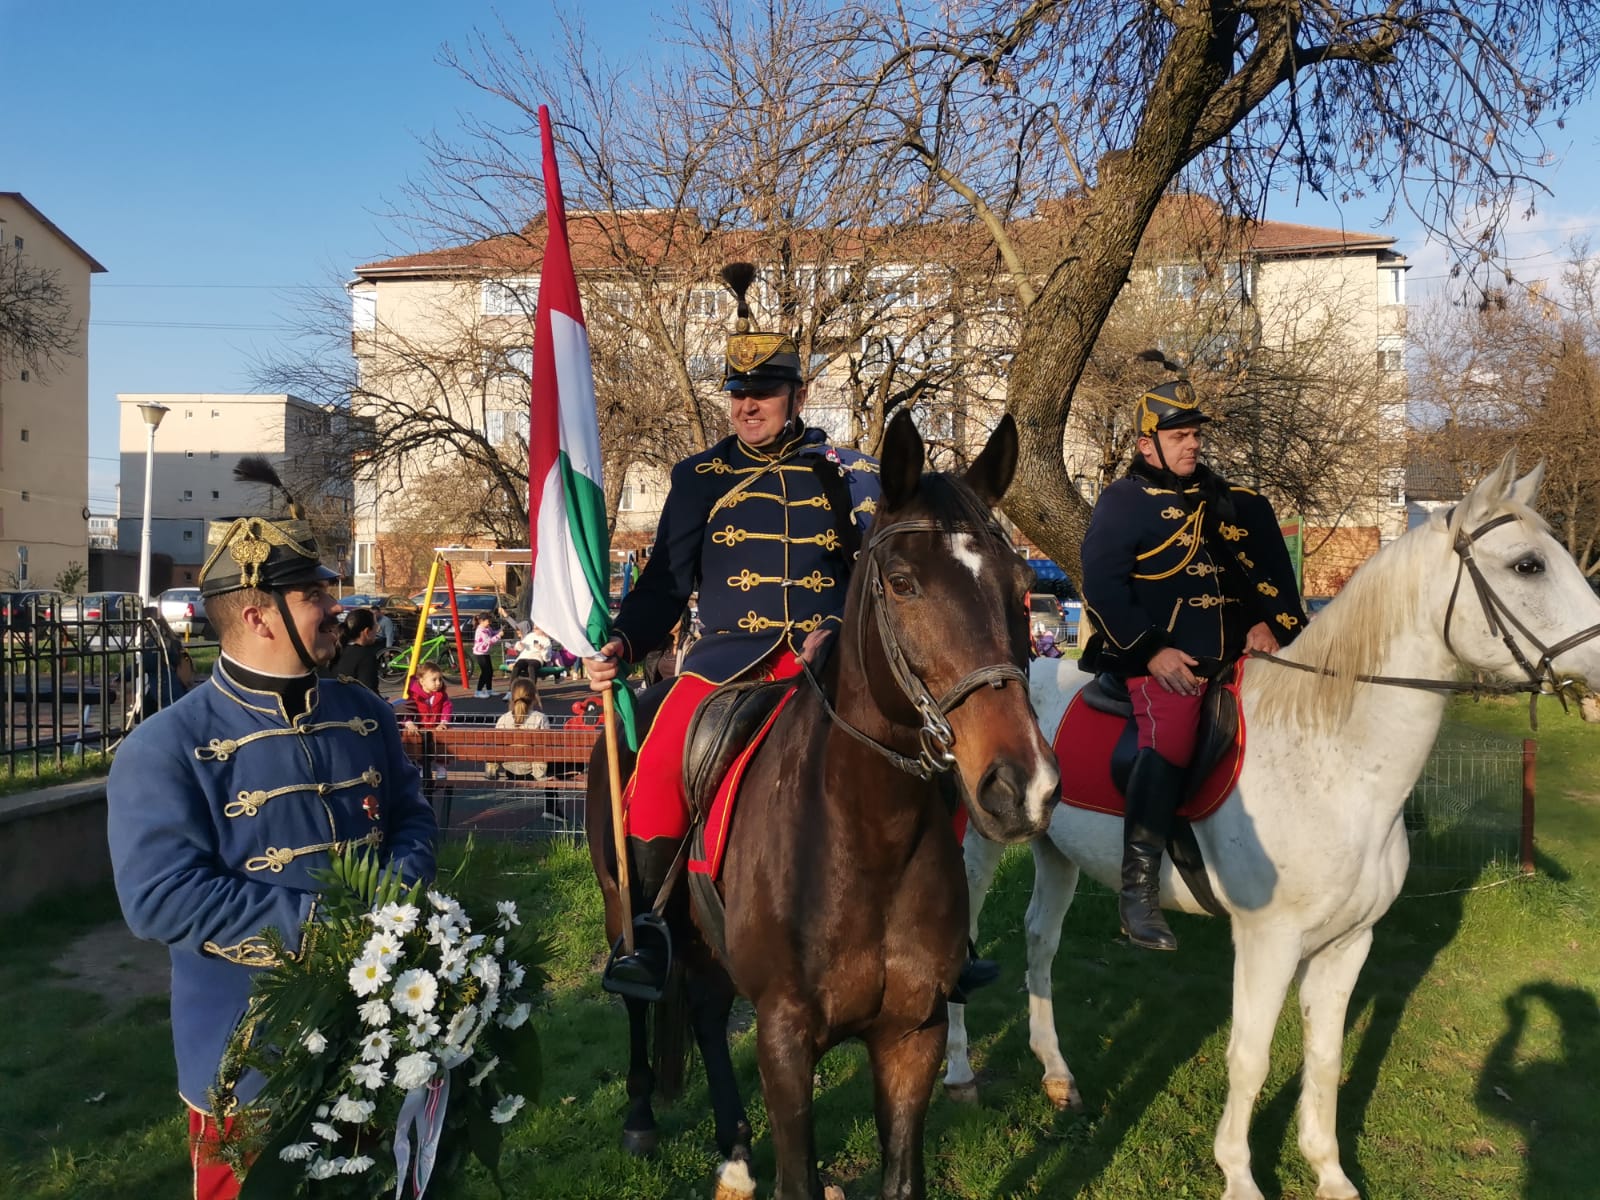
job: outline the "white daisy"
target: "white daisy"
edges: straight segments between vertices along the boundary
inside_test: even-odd
[[[401,974],[395,984],[392,995],[393,1007],[405,1016],[416,1018],[433,1009],[438,995],[438,980],[429,972],[422,969],[410,969]]]
[[[332,1108],[332,1116],[336,1120],[350,1124],[364,1124],[371,1118],[375,1110],[375,1102],[354,1099],[342,1093]]]
[[[511,900],[497,901],[497,909],[500,915],[497,923],[502,928],[508,929],[521,924],[515,901]]]
[[[447,1044],[453,1048],[459,1049],[467,1039],[479,1015],[476,1006],[468,1004],[452,1019],[445,1037]]]
[[[514,990],[521,986],[526,974],[525,968],[513,959],[508,965],[505,974],[505,985],[508,990]]]
[[[413,1047],[420,1047],[425,1045],[440,1033],[440,1023],[431,1014],[420,1018],[408,1027],[407,1032],[408,1039]]]
[[[397,937],[411,933],[416,927],[420,914],[419,909],[413,905],[396,903],[383,906],[371,917],[379,929],[385,930]]]
[[[362,960],[376,960],[386,967],[392,966],[401,955],[402,951],[399,940],[390,933],[381,930],[370,937],[362,949]]]
[[[364,1024],[378,1027],[387,1026],[392,1018],[391,1010],[383,999],[375,998],[364,1002],[358,1008],[358,1014]]]
[[[334,1161],[320,1156],[310,1161],[305,1169],[308,1177],[314,1180],[325,1180],[337,1173],[339,1168]]]
[[[364,1155],[359,1155],[345,1160],[341,1168],[341,1172],[346,1175],[357,1174],[369,1170],[374,1164],[374,1159]]]
[[[363,1039],[361,1053],[361,1057],[364,1062],[383,1062],[388,1058],[394,1037],[388,1029],[377,1029],[368,1033]]]
[[[512,1095],[503,1099],[492,1108],[490,1115],[493,1122],[503,1124],[510,1122],[526,1103],[522,1095]]]
[[[324,1141],[333,1142],[339,1140],[340,1135],[336,1128],[324,1122],[314,1121],[310,1127],[313,1132]]]
[[[280,1159],[287,1162],[301,1162],[309,1160],[317,1148],[317,1143],[312,1142],[291,1143],[281,1148],[279,1152]]]
[[[497,991],[500,985],[501,969],[499,962],[491,956],[479,956],[472,961],[470,968],[471,973],[482,981],[486,989],[490,991]]]
[[[362,958],[348,971],[348,979],[351,989],[359,996],[371,996],[390,980],[390,974],[386,966],[378,960]]]
[[[432,1078],[435,1072],[435,1060],[425,1052],[418,1052],[398,1059],[395,1064],[394,1084],[399,1089],[409,1091],[426,1083]]]
[[[384,1072],[377,1063],[353,1063],[349,1069],[349,1073],[352,1079],[362,1086],[370,1090],[374,1090],[382,1086],[385,1080]]]
[[[302,1042],[306,1049],[313,1055],[320,1055],[326,1050],[328,1043],[327,1038],[317,1030],[313,1029],[307,1032],[302,1038]]]

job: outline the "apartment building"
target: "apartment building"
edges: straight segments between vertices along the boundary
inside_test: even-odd
[[[19,192],[0,192],[0,279],[11,277],[16,270],[62,300],[56,325],[71,347],[40,361],[28,362],[0,342],[0,579],[22,587],[49,588],[70,563],[88,563],[88,353],[91,277],[106,269]]]
[[[351,500],[348,454],[341,435],[346,416],[288,394],[119,393],[120,494],[126,499],[116,532],[121,548],[140,547],[148,428],[140,406],[159,405],[166,409],[157,428],[152,470],[151,554],[170,556],[174,571],[166,586],[192,586],[205,559],[207,522],[282,505],[282,497],[266,497],[260,485],[239,483],[232,478],[235,464],[244,455],[265,455],[308,511],[328,566],[347,570]]]
[[[801,353],[811,370],[806,418],[846,444],[870,442],[873,431],[861,401],[897,370],[892,386],[916,389],[919,426],[943,454],[959,456],[981,445],[1006,403],[1005,372],[1016,326],[1004,282],[977,266],[989,256],[971,234],[876,244],[868,237],[808,260],[805,245],[796,249],[784,279],[765,269],[752,295],[762,322],[803,327]],[[1404,418],[1404,261],[1392,238],[1274,222],[1236,223],[1221,250],[1173,233],[1196,210],[1215,225],[1215,206],[1181,197],[1154,226],[1126,293],[1153,305],[1153,329],[1171,329],[1180,306],[1210,297],[1223,315],[1208,352],[1246,354],[1263,345],[1295,345],[1319,363],[1319,378],[1350,380],[1382,441],[1393,440],[1397,465]],[[353,347],[365,390],[406,411],[444,410],[510,455],[526,452],[529,354],[544,233],[532,226],[521,234],[363,265],[350,284]],[[693,389],[708,441],[720,437],[721,346],[733,315],[731,298],[714,275],[721,262],[750,255],[747,238],[731,235],[680,236],[694,214],[644,211],[632,214],[570,214],[572,249],[595,353],[604,440],[606,412],[635,403],[680,426],[694,415],[670,396]],[[1308,587],[1335,589],[1356,562],[1405,529],[1403,477],[1397,470],[1353,480],[1338,512],[1308,514],[1306,545],[1339,567],[1324,581],[1308,558]],[[355,585],[379,590],[407,586],[416,557],[399,552],[393,532],[410,503],[400,482],[377,471],[355,481]],[[614,487],[615,545],[625,551],[649,543],[667,483],[662,465],[635,459]],[[1124,427],[1108,449],[1106,426],[1075,401],[1063,461],[1090,501],[1132,442]],[[1021,245],[1059,238],[1067,213],[1046,208],[1016,230]],[[649,348],[649,327],[665,332],[679,352],[668,357]],[[419,369],[428,346],[444,348],[449,370]],[[634,374],[617,379],[615,361],[618,330]]]

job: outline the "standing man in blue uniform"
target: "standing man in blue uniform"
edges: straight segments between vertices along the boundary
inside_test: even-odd
[[[785,333],[752,331],[746,293],[756,269],[736,262],[722,272],[737,300],[737,330],[727,340],[724,369],[732,435],[673,467],[652,555],[618,611],[613,637],[585,667],[594,690],[609,688],[621,661],[636,663],[664,643],[695,593],[704,634],[685,655],[674,678],[640,699],[641,720],[656,709],[624,796],[636,907],[649,908],[688,833],[688,805],[681,785],[687,723],[701,700],[721,684],[738,679],[785,678],[799,673],[802,656],[810,662],[840,624],[852,561],[878,499],[877,461],[861,453],[832,447],[822,430],[806,427],[800,417],[806,394],[796,343]],[[612,977],[639,986],[660,988],[665,964],[662,946],[642,937],[634,954],[615,961]]]
[[[117,890],[127,922],[136,935],[168,944],[172,962],[171,1016],[181,1097],[188,1104],[196,1197],[221,1200],[237,1195],[238,1183],[214,1154],[219,1122],[256,1097],[260,1076],[222,1077],[223,1052],[246,1012],[253,975],[274,962],[261,932],[273,925],[298,947],[301,926],[311,915],[317,888],[308,871],[327,866],[332,849],[368,845],[410,879],[432,879],[436,820],[421,795],[419,772],[403,754],[394,717],[382,699],[361,686],[319,679],[314,672],[338,651],[338,609],[309,527],[291,500],[289,518],[249,517],[211,523],[200,586],[222,650],[210,680],[136,728],[114,758],[108,786],[108,834]],[[242,460],[235,477],[282,487],[264,460]]]
[[[1150,389],[1136,401],[1137,450],[1128,474],[1107,487],[1096,505],[1081,551],[1084,601],[1097,630],[1082,659],[1084,669],[1124,676],[1133,703],[1140,747],[1127,786],[1120,914],[1122,929],[1134,944],[1150,949],[1177,949],[1159,904],[1160,863],[1193,751],[1207,682],[1246,651],[1275,652],[1304,629],[1305,619],[1293,568],[1271,503],[1251,489],[1230,484],[1199,461],[1207,415],[1200,410],[1191,383],[1181,378]]]

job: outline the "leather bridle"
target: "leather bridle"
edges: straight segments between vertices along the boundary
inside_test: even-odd
[[[1530,693],[1530,722],[1537,728],[1535,706],[1539,695],[1555,695],[1566,709],[1567,695],[1575,681],[1557,676],[1553,660],[1569,650],[1600,635],[1600,622],[1590,626],[1548,647],[1516,615],[1495,592],[1476,561],[1473,544],[1490,531],[1518,519],[1515,513],[1503,513],[1470,531],[1458,530],[1452,547],[1458,558],[1458,570],[1446,609],[1443,632],[1446,647],[1459,658],[1451,641],[1451,627],[1463,576],[1469,577],[1492,636],[1498,635],[1526,677],[1523,681],[1508,683],[1421,679],[1361,674],[1355,677],[1362,682],[1410,688],[1489,694]],[[1333,675],[1329,670],[1287,660],[1266,652],[1253,652],[1252,657],[1301,670]],[[1515,628],[1540,655],[1536,663],[1530,660],[1511,633]]]
[[[888,615],[884,580],[878,557],[890,538],[903,533],[926,532],[950,535],[973,534],[1004,540],[997,525],[981,527],[963,523],[950,524],[931,519],[916,519],[875,527],[861,556],[861,563],[871,568],[863,604],[871,611],[890,672],[902,695],[911,702],[921,720],[918,755],[914,758],[902,754],[855,727],[833,708],[810,666],[802,658],[802,668],[830,720],[856,740],[874,749],[899,769],[924,780],[949,771],[958,763],[953,751],[956,738],[948,719],[949,714],[974,692],[985,686],[1001,688],[1010,680],[1027,687],[1027,672],[1014,663],[989,665],[973,669],[937,699],[907,661]]]

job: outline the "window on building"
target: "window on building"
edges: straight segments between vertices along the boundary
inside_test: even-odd
[[[515,372],[524,378],[531,380],[532,364],[532,348],[524,347],[509,349],[505,355],[505,362],[508,369]]]
[[[631,512],[634,507],[635,497],[633,485],[625,483],[622,488],[618,508],[618,512]]]
[[[26,368],[20,371],[20,379],[23,383],[29,381],[30,377],[30,372]]]
[[[180,498],[182,502],[192,502],[193,498],[193,494],[192,490],[184,489]]]
[[[209,455],[210,459],[215,460],[220,457],[220,452],[216,450],[212,450]]]
[[[353,332],[366,332],[376,330],[376,303],[377,297],[375,289],[351,291],[351,326]]]
[[[13,242],[13,246],[16,251],[21,251],[24,247],[24,238],[21,236],[16,236]]]
[[[1383,475],[1383,484],[1388,504],[1393,507],[1406,507],[1405,471],[1402,467],[1385,468]]]
[[[210,410],[210,418],[215,419],[220,417],[220,410],[215,408]]]
[[[688,301],[688,310],[690,315],[713,320],[722,316],[723,297],[727,295],[731,297],[722,287],[697,287],[690,290]]]
[[[1377,273],[1378,287],[1378,304],[1386,306],[1405,305],[1405,271],[1400,268],[1380,268]]]
[[[219,490],[213,489],[210,494],[211,499],[214,501],[220,499],[220,494]]]
[[[22,490],[20,493],[20,498],[22,502],[30,502],[31,498],[30,492],[27,490]]]
[[[182,530],[182,541],[189,542],[194,540],[194,531],[189,529]]]
[[[193,459],[195,456],[195,452],[192,450],[185,450],[185,457],[188,459]]]
[[[1204,277],[1203,269],[1197,264],[1167,264],[1156,267],[1157,292],[1163,299],[1192,299],[1199,289]]]
[[[354,566],[354,573],[358,575],[373,575],[373,563],[374,543],[358,541],[355,545]]]
[[[487,316],[519,316],[532,317],[537,310],[538,279],[521,279],[502,281],[484,281],[481,286],[481,305],[483,314]]]
[[[28,429],[25,428],[20,431],[20,440],[25,443],[29,442],[30,438],[30,433]]]
[[[488,410],[485,414],[485,436],[492,446],[501,446],[510,441],[511,422],[515,414],[505,410]]]
[[[1397,335],[1385,335],[1378,338],[1377,353],[1377,366],[1380,373],[1391,373],[1404,371],[1404,343],[1402,337]]]
[[[688,364],[689,374],[693,380],[721,380],[725,360],[720,355],[703,354],[690,356]]]
[[[186,410],[184,415],[186,420],[188,419],[192,419],[194,415],[193,410]]]

